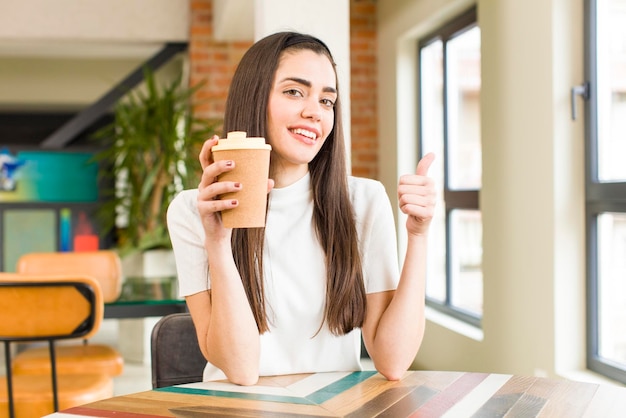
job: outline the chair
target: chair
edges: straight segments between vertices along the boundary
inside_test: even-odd
[[[203,372],[207,362],[199,347],[197,336],[190,313],[176,313],[165,316],[158,321],[152,330],[151,339],[152,387],[157,388],[174,385],[198,382],[202,381]]]
[[[92,276],[98,280],[102,290],[104,303],[114,302],[118,299],[121,293],[122,268],[119,256],[114,250],[98,250],[83,252],[37,252],[24,254],[18,260],[16,269],[17,273],[34,274],[86,274]]]
[[[0,273],[0,340],[4,343],[7,378],[0,379],[0,417],[23,418],[40,417],[56,411],[107,398],[113,396],[113,381],[110,376],[99,374],[85,374],[63,375],[55,369],[55,341],[72,338],[87,338],[97,332],[103,317],[102,293],[97,280],[88,276],[71,275],[59,276],[46,276]],[[49,377],[31,375],[16,375],[11,372],[11,342],[48,341],[49,359],[52,365]]]
[[[122,275],[120,258],[116,252],[109,250],[99,250],[88,252],[51,252],[29,253],[19,257],[17,264],[17,273],[24,274],[58,274],[69,275],[78,274],[91,276],[98,280],[103,294],[104,303],[116,301],[121,294],[121,279]],[[87,344],[86,338],[82,344],[70,344],[57,347],[57,369],[60,374],[80,374],[87,370],[112,376],[119,376],[123,371],[124,361],[122,355],[112,347],[104,344]],[[50,373],[50,362],[46,347],[35,347],[26,349],[15,356],[12,367],[14,374],[19,375],[27,374],[38,375]]]

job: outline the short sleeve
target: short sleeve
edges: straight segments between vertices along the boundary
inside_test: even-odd
[[[189,189],[181,192],[173,199],[168,208],[167,217],[168,229],[176,262],[178,281],[179,296],[184,297],[210,289],[210,282],[208,274],[208,261],[204,245],[205,235],[197,208],[197,189]]]
[[[399,281],[399,269],[397,249],[397,239],[394,218],[389,198],[383,185],[377,181],[352,177],[350,182],[352,199],[357,221],[365,285],[367,293],[374,293],[396,289]]]

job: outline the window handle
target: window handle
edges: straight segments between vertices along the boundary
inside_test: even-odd
[[[590,86],[588,81],[582,84],[575,86],[571,88],[571,98],[570,96],[571,104],[571,114],[572,120],[576,120],[577,116],[576,95],[581,96],[584,100],[588,100],[590,96]]]

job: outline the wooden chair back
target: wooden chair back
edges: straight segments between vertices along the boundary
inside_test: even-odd
[[[7,384],[9,416],[14,417],[13,378],[11,371],[11,342],[47,341],[49,345],[50,359],[52,364],[51,373],[54,408],[58,410],[58,391],[55,364],[55,341],[65,339],[88,338],[97,332],[103,317],[103,303],[102,292],[98,281],[91,276],[69,275],[59,276],[0,273],[0,304],[3,308],[0,324],[0,339],[4,344],[7,369]]]
[[[99,281],[105,303],[113,302],[118,299],[121,293],[122,270],[120,256],[112,250],[98,250],[85,252],[38,252],[23,254],[18,260],[16,269],[18,273],[28,274],[75,275],[91,275]]]

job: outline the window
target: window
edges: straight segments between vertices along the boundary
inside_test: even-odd
[[[586,218],[587,226],[588,338],[587,362],[590,369],[626,383],[626,165],[624,161],[626,154],[626,28],[623,23],[626,19],[626,0],[586,0],[587,29],[586,34],[587,59],[586,68],[589,98],[586,116]]]
[[[433,221],[431,238],[435,240],[430,244],[426,291],[428,305],[479,326],[482,315],[482,226],[478,195],[481,187],[482,161],[481,155],[480,106],[481,73],[480,64],[480,31],[476,19],[476,8],[472,9],[420,40],[418,53],[419,65],[419,87],[420,155],[433,151],[438,156],[430,171],[440,188],[439,192],[438,213]]]

